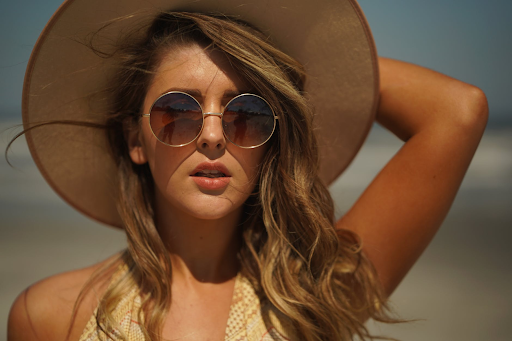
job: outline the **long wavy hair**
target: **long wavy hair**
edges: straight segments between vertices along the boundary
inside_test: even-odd
[[[148,340],[159,340],[165,315],[170,306],[171,265],[168,254],[154,224],[154,186],[149,166],[135,164],[131,161],[126,140],[127,130],[138,129],[144,98],[156,70],[163,57],[175,48],[194,44],[223,53],[237,73],[268,101],[280,118],[277,132],[272,139],[262,164],[256,189],[245,204],[241,225],[243,241],[239,256],[242,271],[262,299],[267,299],[280,311],[292,320],[302,340],[352,340],[355,334],[362,339],[373,338],[363,324],[368,317],[385,322],[395,322],[389,315],[384,294],[374,269],[362,251],[360,240],[352,231],[335,229],[333,202],[327,189],[318,176],[318,151],[313,129],[313,114],[304,95],[305,71],[301,64],[272,45],[266,36],[247,23],[231,17],[182,12],[164,12],[143,29],[146,33],[135,38],[129,34],[114,51],[104,56],[119,61],[116,75],[110,88],[111,105],[106,125],[112,153],[119,170],[119,210],[128,239],[128,248],[121,257],[128,267],[128,274],[113,282],[100,301],[96,316],[98,325],[107,333],[118,325],[111,312],[128,291],[137,290],[143,302],[139,317],[142,330]]]

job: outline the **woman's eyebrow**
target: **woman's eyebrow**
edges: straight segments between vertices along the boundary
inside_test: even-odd
[[[167,89],[163,94],[175,91],[180,92],[186,93],[193,96],[194,97],[201,97],[203,96],[201,91],[199,89],[183,88],[176,87],[172,87],[172,88]]]
[[[240,91],[230,90],[226,90],[224,93],[223,98],[233,98],[243,93],[247,93],[244,91]]]
[[[203,97],[203,96],[202,92],[198,89],[171,87],[173,88],[166,89],[166,90],[163,94],[170,92],[177,91],[186,93],[193,96],[194,97],[199,98]],[[226,90],[223,94],[222,98],[227,99],[225,98],[230,99],[235,97],[243,93],[247,93],[248,91]]]

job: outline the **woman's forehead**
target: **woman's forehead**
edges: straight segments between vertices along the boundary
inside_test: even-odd
[[[222,96],[226,94],[235,94],[250,90],[248,84],[241,79],[223,53],[217,50],[207,50],[195,44],[189,46],[181,47],[172,50],[165,54],[157,68],[148,94],[153,93],[164,93],[171,89],[190,90],[203,96],[209,95]]]

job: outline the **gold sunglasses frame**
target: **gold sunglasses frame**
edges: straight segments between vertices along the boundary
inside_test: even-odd
[[[186,95],[195,101],[199,107],[202,113],[202,123],[201,128],[198,134],[189,142],[184,144],[176,145],[172,145],[164,142],[159,139],[151,126],[151,122],[149,122],[150,128],[152,133],[159,142],[165,145],[172,147],[180,147],[188,145],[194,142],[202,133],[204,126],[204,119],[208,116],[216,116],[220,117],[222,122],[224,111],[220,113],[210,112],[204,112],[200,103],[191,95],[185,92],[179,91],[170,91],[161,95],[155,100],[151,106],[148,114],[142,114],[142,116],[150,118],[152,109],[158,100],[165,96],[173,93]],[[229,101],[223,108],[227,108],[234,100],[243,96],[253,96],[258,98],[262,100],[267,104],[271,111],[274,118],[274,122],[272,130],[267,139],[263,142],[257,145],[247,147],[238,145],[229,139],[224,130],[224,126],[222,123],[222,128],[225,139],[234,145],[244,149],[253,149],[259,147],[263,145],[270,140],[274,133],[276,128],[277,122],[279,118],[275,113],[270,104],[262,97],[258,95],[249,93],[243,93],[236,96]]]

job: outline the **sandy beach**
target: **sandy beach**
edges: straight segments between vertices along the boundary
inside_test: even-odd
[[[391,301],[397,313],[403,318],[421,321],[391,326],[375,326],[369,322],[370,328],[376,332],[403,340],[416,341],[438,340],[493,341],[510,341],[512,314],[512,249],[510,245],[512,241],[512,127],[487,130],[450,213],[433,242],[393,295]],[[119,231],[95,223],[76,212],[59,198],[44,181],[31,160],[24,141],[20,138],[9,155],[16,169],[10,168],[5,161],[0,162],[0,319],[0,341],[5,338],[9,307],[19,292],[35,281],[50,275],[94,263],[125,247],[124,235]],[[382,129],[373,129],[364,147],[352,165],[331,188],[339,216],[346,211],[383,165],[401,146],[401,142]],[[17,122],[0,122],[2,151],[13,132],[3,130]]]

